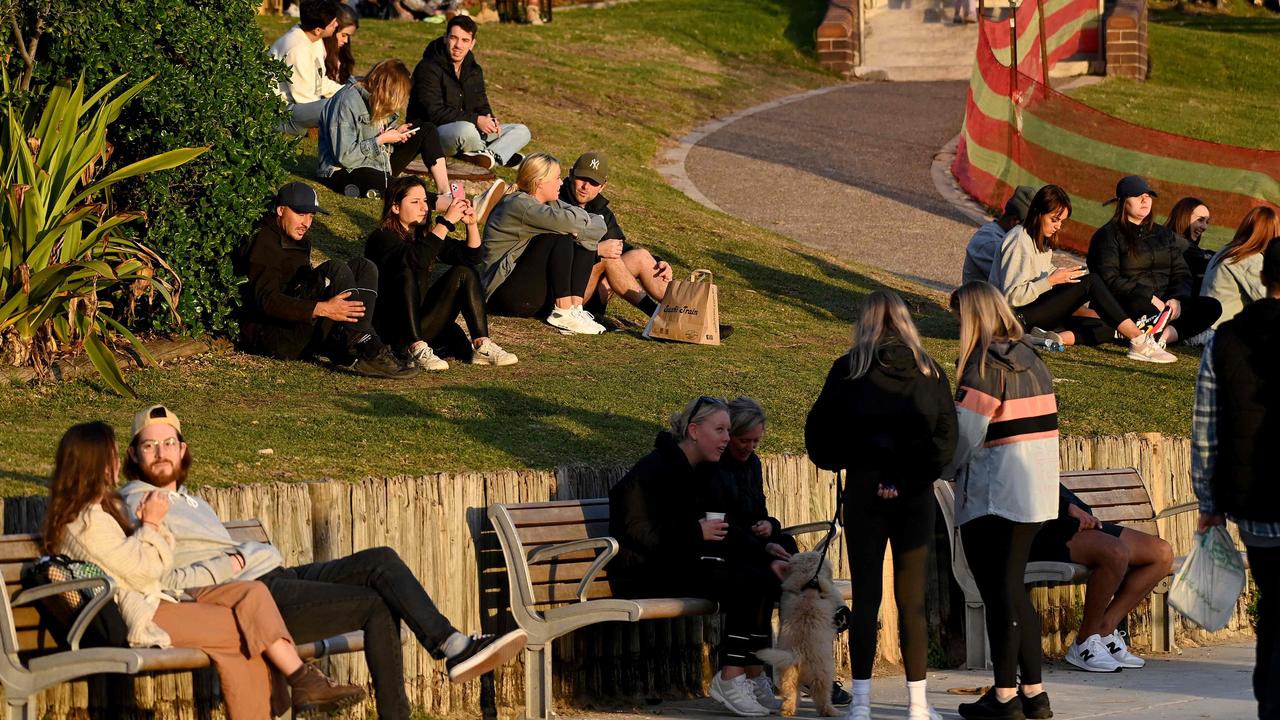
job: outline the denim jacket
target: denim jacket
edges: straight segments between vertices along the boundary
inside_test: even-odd
[[[318,153],[319,157],[318,176],[324,178],[330,177],[339,169],[350,171],[360,168],[371,168],[391,173],[390,156],[391,144],[377,144],[377,137],[383,130],[372,123],[369,94],[366,89],[353,82],[345,86],[326,103],[321,116]],[[394,114],[386,122],[386,127],[394,126],[399,117]]]

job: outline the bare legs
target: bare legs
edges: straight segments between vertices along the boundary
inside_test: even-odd
[[[1083,616],[1078,635],[1083,638],[1096,634],[1104,637],[1113,633],[1129,612],[1140,603],[1171,570],[1173,553],[1169,544],[1158,537],[1125,528],[1118,539],[1100,530],[1089,530],[1077,533],[1068,544],[1071,561],[1094,568],[1087,585]]]

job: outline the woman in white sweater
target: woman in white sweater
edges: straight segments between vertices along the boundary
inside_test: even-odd
[[[1214,330],[1223,322],[1232,318],[1248,304],[1266,296],[1266,288],[1262,283],[1260,274],[1264,252],[1273,238],[1280,237],[1280,218],[1274,210],[1265,206],[1251,209],[1243,219],[1231,242],[1214,254],[1208,264],[1200,294],[1218,299],[1222,307],[1222,314],[1212,326]]]
[[[184,647],[201,649],[209,656],[220,677],[223,695],[230,720],[263,720],[282,713],[291,706],[295,712],[327,711],[357,702],[366,695],[360,687],[334,685],[315,666],[303,664],[275,604],[261,582],[236,582],[188,590],[195,602],[184,602],[165,592],[160,581],[173,563],[174,538],[163,523],[169,507],[169,492],[152,491],[138,508],[140,524],[136,526],[116,488],[119,464],[115,434],[106,423],[92,422],[72,426],[63,436],[58,447],[43,537],[45,551],[96,564],[117,584],[114,599],[128,628],[128,643],[134,647]]]
[[[1058,185],[1045,185],[1033,197],[1025,221],[1015,227],[1005,236],[990,273],[989,282],[1001,290],[1019,320],[1033,338],[1063,345],[1096,345],[1112,338],[1116,331],[1133,343],[1144,344],[1148,341],[1103,283],[1094,281],[1083,264],[1056,268],[1052,262],[1058,232],[1070,216],[1072,209],[1069,195]],[[1169,355],[1157,347],[1159,353]]]

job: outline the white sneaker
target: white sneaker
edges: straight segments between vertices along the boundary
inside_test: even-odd
[[[1130,341],[1130,349],[1126,357],[1133,360],[1163,364],[1174,363],[1178,359],[1174,355],[1161,348],[1154,338],[1145,334],[1141,334]]]
[[[1033,327],[1025,333],[1032,345],[1043,349],[1050,352],[1063,352],[1067,349],[1060,335],[1056,332],[1042,329],[1038,327]]]
[[[447,370],[449,366],[447,362],[437,356],[427,343],[420,341],[413,344],[409,349],[410,363],[424,370],[433,371],[440,371]]]
[[[781,709],[783,703],[781,699],[777,698],[773,684],[769,678],[763,674],[754,678],[750,678],[753,688],[754,696],[757,702],[763,707],[771,711],[777,711]]]
[[[479,365],[506,366],[515,364],[519,361],[516,355],[505,350],[487,338],[480,347],[474,348],[470,364]]]
[[[860,705],[856,703],[851,704],[848,712],[846,715],[846,720],[871,720],[870,705]]]
[[[943,720],[942,716],[931,706],[914,706],[909,706],[908,713],[908,720]]]
[[[754,716],[759,717],[768,716],[771,712],[759,703],[754,697],[754,684],[744,675],[740,675],[728,680],[723,679],[722,673],[718,672],[714,676],[710,688],[711,697],[721,703],[731,712],[739,716],[750,717]]]
[[[1096,633],[1087,638],[1083,643],[1072,643],[1065,657],[1066,661],[1079,668],[1091,672],[1108,673],[1120,671],[1121,667],[1118,661],[1113,658],[1110,652],[1102,643],[1100,636]]]
[[[1209,339],[1213,337],[1215,332],[1212,328],[1204,331],[1182,341],[1184,345],[1195,347],[1202,347],[1206,345]]]
[[[593,317],[578,305],[568,309],[554,308],[546,320],[547,323],[559,329],[567,334],[587,334],[591,335],[605,333],[605,327],[594,321]]]
[[[1113,659],[1123,668],[1141,668],[1145,666],[1145,660],[1131,653],[1124,638],[1125,633],[1117,630],[1111,634],[1101,638],[1101,642],[1105,648],[1109,650]]]
[[[496,159],[490,151],[485,150],[462,152],[457,155],[458,159],[471,164],[477,165],[483,168],[488,169],[493,168],[496,163]]]
[[[488,215],[505,194],[508,185],[503,180],[497,179],[485,190],[474,197],[471,202],[475,213],[477,223],[482,225],[486,222]]]

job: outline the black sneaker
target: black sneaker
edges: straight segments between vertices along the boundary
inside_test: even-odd
[[[525,647],[527,640],[527,632],[518,628],[499,637],[491,634],[473,635],[466,649],[445,661],[451,682],[466,682],[514,659]]]
[[[417,366],[407,366],[402,363],[384,346],[372,357],[358,359],[351,367],[352,372],[367,377],[394,379],[407,379],[417,376],[421,371]]]
[[[967,720],[1025,720],[1022,704],[1016,696],[1012,698],[1007,702],[1002,702],[997,699],[994,686],[973,703],[961,703],[957,709],[959,715]]]
[[[1044,691],[1033,697],[1026,697],[1020,689],[1017,696],[1021,702],[1023,713],[1026,718],[1036,720],[1043,720],[1054,717],[1051,709],[1048,694]]]
[[[517,167],[523,162],[524,156],[522,153],[516,152],[502,162],[503,166],[508,168]]]
[[[847,706],[852,702],[853,698],[850,692],[844,689],[840,682],[836,681],[833,683],[831,700],[833,705],[840,706]]]

